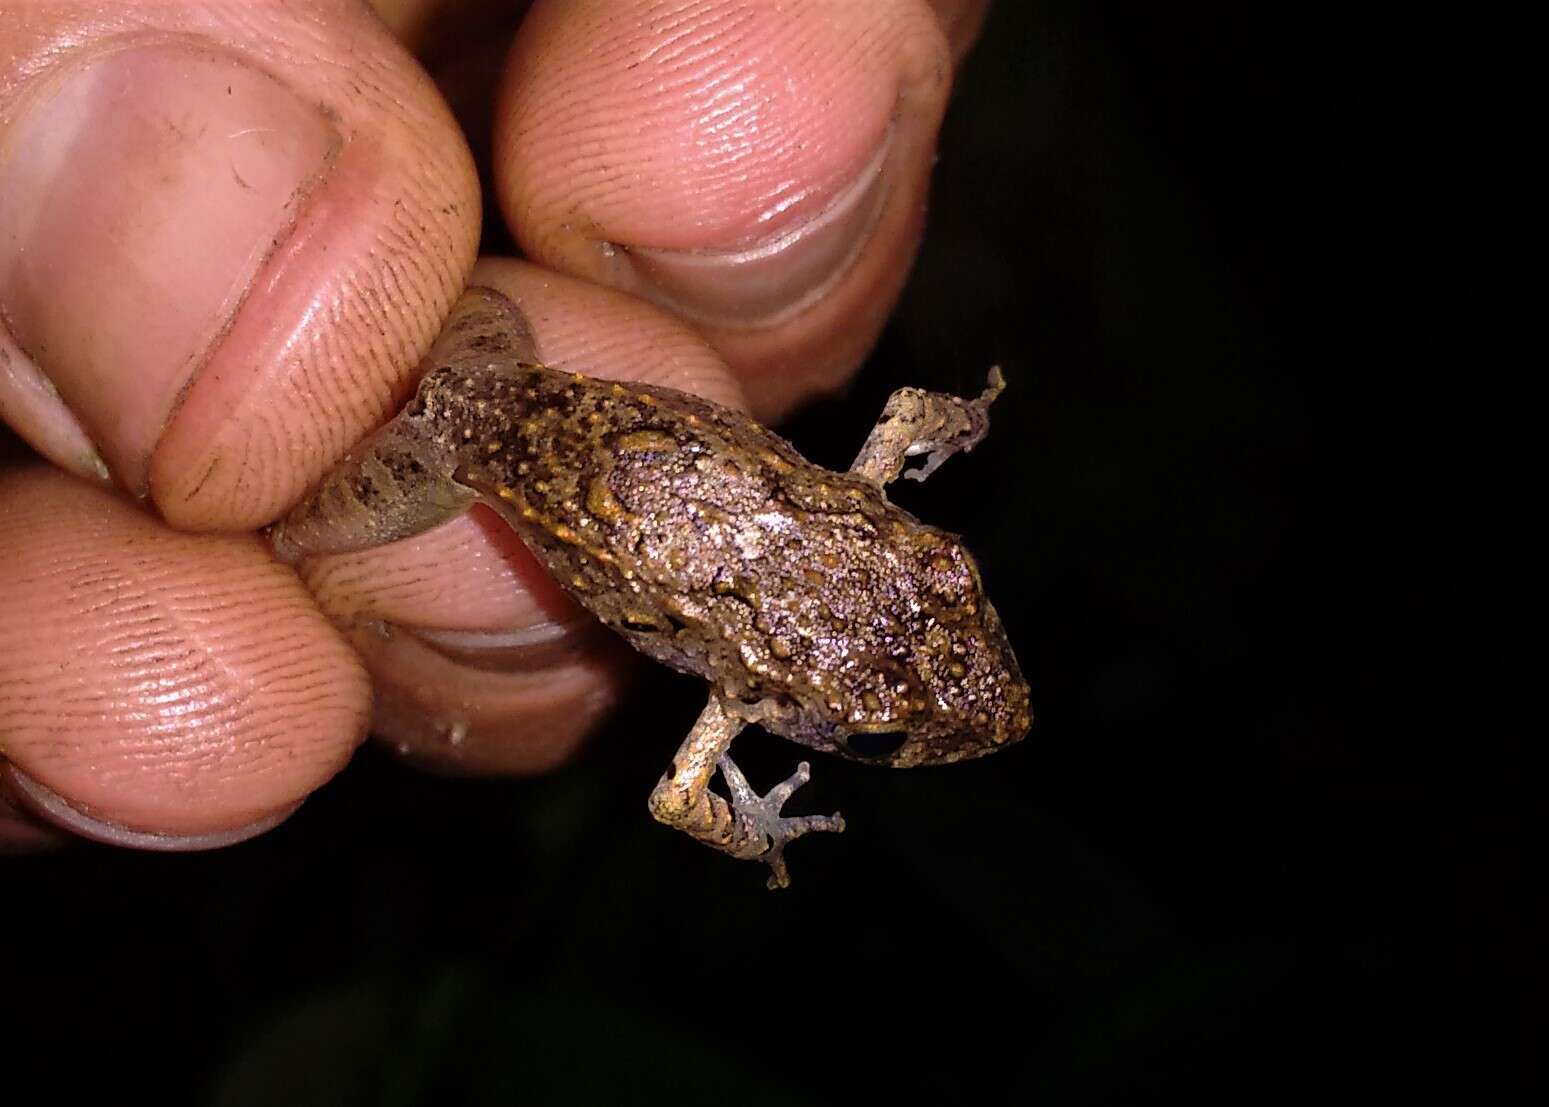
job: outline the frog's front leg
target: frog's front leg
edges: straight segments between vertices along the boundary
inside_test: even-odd
[[[998,365],[990,370],[988,386],[977,399],[967,400],[947,394],[906,387],[893,393],[850,470],[883,487],[898,477],[907,457],[929,454],[923,465],[904,474],[911,479],[923,481],[954,453],[970,450],[984,438],[989,429],[988,408],[1006,385]]]
[[[767,885],[772,889],[787,887],[790,879],[783,858],[784,844],[811,831],[843,831],[844,823],[838,812],[831,816],[783,817],[779,809],[809,777],[809,765],[802,761],[795,774],[760,798],[728,755],[731,742],[746,724],[727,712],[719,696],[712,692],[707,704],[650,797],[649,807],[656,820],[685,832],[701,842],[736,858],[765,861],[773,869]],[[730,802],[709,789],[715,770],[720,769],[732,797]]]

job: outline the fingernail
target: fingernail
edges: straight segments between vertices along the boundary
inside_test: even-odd
[[[739,251],[686,251],[623,246],[641,283],[634,291],[684,317],[714,325],[771,326],[797,314],[819,300],[841,279],[864,245],[881,212],[887,193],[884,168],[890,143],[885,139],[874,157],[845,191],[817,215],[765,242]]]
[[[232,316],[246,288],[293,221],[303,197],[325,171],[339,145],[338,131],[317,107],[233,54],[179,44],[138,47],[100,56],[41,85],[7,127],[0,167],[0,308],[19,346],[52,383],[126,488],[143,489],[147,460],[180,394]]]
[[[527,671],[551,666],[563,658],[575,656],[592,644],[592,629],[601,625],[584,614],[582,618],[548,622],[510,632],[493,632],[402,627],[397,629],[412,636],[450,660],[471,668],[500,672]]]
[[[235,844],[257,836],[273,828],[289,817],[300,807],[299,803],[237,828],[193,835],[177,835],[137,830],[89,814],[73,806],[60,795],[21,771],[13,764],[0,764],[0,781],[22,805],[49,823],[83,838],[111,845],[143,850],[171,852],[208,850]]]

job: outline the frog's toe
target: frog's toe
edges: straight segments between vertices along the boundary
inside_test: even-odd
[[[841,815],[784,817],[779,812],[790,796],[810,779],[810,764],[801,762],[795,773],[761,797],[755,793],[740,770],[727,755],[719,760],[720,771],[726,782],[738,820],[748,826],[768,846],[752,857],[766,862],[773,870],[767,885],[772,890],[789,886],[790,878],[783,856],[784,847],[790,841],[814,831],[842,832],[846,826]]]

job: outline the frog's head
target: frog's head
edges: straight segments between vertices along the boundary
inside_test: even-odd
[[[904,767],[952,762],[990,754],[1022,739],[1031,725],[1030,694],[997,614],[985,596],[977,565],[957,536],[921,524],[889,506],[875,516],[875,534],[860,537],[847,531],[830,541],[815,522],[807,541],[820,550],[800,571],[763,589],[755,615],[734,610],[769,636],[770,646],[754,633],[738,640],[738,652],[706,674],[723,679],[723,694],[749,705],[748,719],[803,745],[868,763]]]
[[[835,662],[825,668],[822,687],[802,689],[800,718],[781,732],[799,742],[863,762],[901,767],[947,763],[986,755],[1018,742],[1031,727],[1030,694],[997,614],[984,595],[977,567],[956,536],[918,526],[898,549],[892,566],[904,569],[885,602],[872,605],[835,650]]]
[[[1030,693],[993,607],[984,601],[971,625],[954,627],[939,637],[946,660],[934,656],[918,658],[906,671],[901,666],[894,686],[908,698],[874,720],[841,723],[830,732],[831,750],[850,759],[901,768],[947,763],[984,756],[1020,741],[1031,727]]]

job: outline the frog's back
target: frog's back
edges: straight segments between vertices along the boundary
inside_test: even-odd
[[[775,434],[736,413],[674,390],[600,381],[533,366],[483,382],[464,376],[448,383],[482,414],[467,424],[490,428],[489,412],[503,412],[502,427],[461,451],[477,485],[498,495],[498,506],[549,571],[584,605],[648,656],[711,681],[729,701],[760,705],[764,726],[802,743],[839,753],[865,753],[850,736],[883,732],[908,737],[883,759],[902,765],[975,756],[1022,735],[1027,725],[1027,691],[993,610],[983,596],[976,565],[957,537],[923,525],[893,504],[869,480],[812,466]]]

